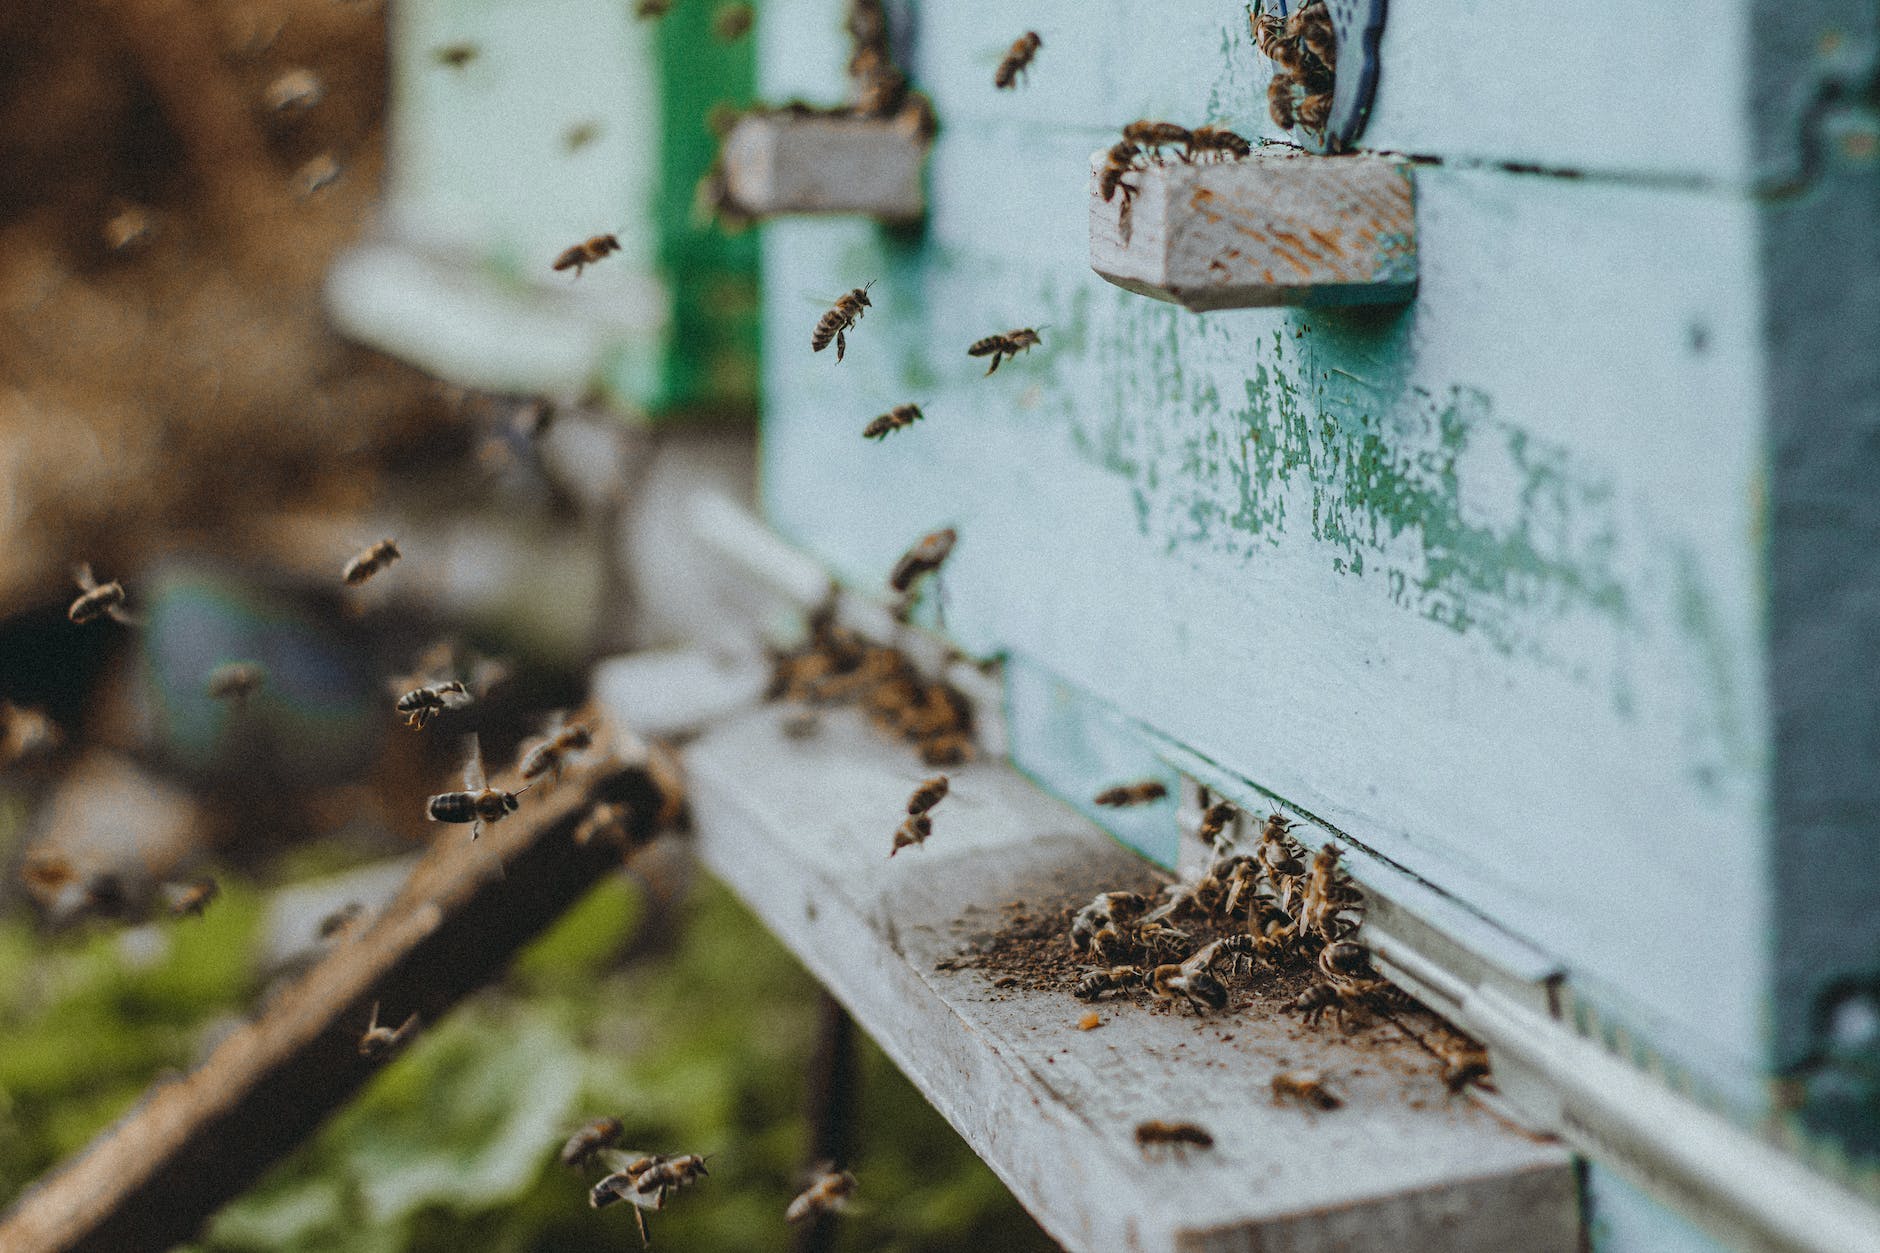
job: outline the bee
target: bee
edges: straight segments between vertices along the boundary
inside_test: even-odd
[[[394,1029],[380,1025],[378,1019],[380,1004],[375,1001],[367,1029],[360,1038],[358,1044],[358,1051],[361,1057],[375,1058],[383,1056],[405,1043],[417,1031],[419,1024],[419,1014],[415,1011],[398,1027]]]
[[[1277,70],[1268,83],[1267,96],[1269,114],[1275,125],[1283,129],[1290,129],[1298,122],[1293,93],[1296,82],[1291,73],[1284,70]]]
[[[926,813],[935,807],[948,794],[949,784],[948,776],[938,775],[923,781],[911,796],[907,804],[907,814],[914,815]]]
[[[713,30],[715,37],[724,42],[734,42],[750,32],[754,23],[754,11],[750,3],[730,3],[719,6],[714,15]]]
[[[644,20],[656,20],[667,15],[671,7],[671,0],[636,0],[634,8],[635,17]]]
[[[395,711],[405,715],[407,727],[421,730],[439,713],[448,708],[456,708],[469,703],[471,699],[462,681],[452,680],[447,682],[414,688],[399,695],[395,702]]]
[[[155,231],[155,221],[151,213],[140,206],[125,204],[103,225],[102,234],[106,246],[112,253],[126,253],[140,248],[149,242]]]
[[[1485,1049],[1474,1041],[1464,1037],[1454,1037],[1435,1049],[1443,1062],[1441,1078],[1448,1091],[1456,1094],[1469,1084],[1486,1078],[1490,1070],[1490,1059]]]
[[[1101,173],[1099,186],[1103,200],[1107,203],[1113,200],[1119,189],[1123,192],[1126,207],[1136,190],[1134,185],[1124,181],[1124,175],[1136,168],[1136,162],[1144,155],[1140,146],[1127,140],[1116,142],[1108,151],[1105,165]]]
[[[1353,981],[1368,983],[1376,981],[1376,974],[1371,970],[1368,951],[1363,945],[1349,941],[1339,941],[1328,944],[1320,950],[1317,963],[1322,974],[1332,983],[1348,983]]]
[[[530,787],[511,792],[488,785],[484,774],[478,737],[472,734],[469,738],[463,774],[464,790],[431,796],[427,803],[427,815],[431,821],[458,824],[473,823],[472,839],[478,838],[483,823],[494,824],[519,809],[519,796]]]
[[[1086,951],[1094,946],[1095,937],[1100,930],[1121,921],[1128,921],[1142,912],[1147,906],[1147,900],[1138,893],[1117,891],[1098,894],[1090,903],[1080,908],[1074,916],[1070,931],[1070,941],[1074,951]]]
[[[211,877],[203,876],[185,883],[169,883],[163,885],[162,891],[168,911],[173,918],[200,916],[220,895],[219,883]]]
[[[1162,921],[1145,921],[1135,930],[1135,940],[1151,958],[1159,957],[1165,960],[1182,960],[1194,952],[1193,940],[1189,933],[1170,926]]]
[[[1134,1131],[1134,1138],[1139,1147],[1146,1149],[1157,1145],[1188,1147],[1207,1149],[1212,1148],[1214,1141],[1212,1135],[1195,1123],[1163,1120],[1150,1120],[1138,1124]]]
[[[1167,789],[1160,781],[1144,780],[1135,783],[1112,787],[1100,792],[1093,798],[1095,804],[1106,807],[1119,808],[1155,802],[1167,796]]]
[[[1123,132],[1124,140],[1146,150],[1152,150],[1158,153],[1165,147],[1185,147],[1191,143],[1192,135],[1188,129],[1172,123],[1148,120],[1138,120],[1125,127]]]
[[[629,806],[615,802],[604,802],[595,806],[576,827],[572,837],[576,845],[584,847],[598,840],[621,845],[629,844],[632,834],[631,820],[634,813]]]
[[[241,661],[224,662],[214,668],[205,680],[205,692],[213,699],[230,701],[239,707],[245,705],[248,699],[262,687],[266,679],[266,670],[257,663]]]
[[[1004,358],[1037,346],[1041,341],[1037,329],[1023,328],[985,337],[977,341],[968,348],[968,355],[972,357],[992,356],[992,360],[987,371],[987,376],[996,371]]]
[[[1231,130],[1210,126],[1203,126],[1193,129],[1186,148],[1190,158],[1209,152],[1222,156],[1238,159],[1251,156],[1252,146],[1248,140]]]
[[[1338,849],[1328,842],[1314,856],[1304,884],[1302,909],[1304,925],[1329,940],[1334,939],[1341,930],[1340,911],[1359,902],[1360,895],[1338,868]],[[1347,918],[1341,928],[1347,930],[1352,925]]]
[[[831,309],[824,313],[817,323],[812,335],[811,344],[812,352],[821,352],[834,340],[838,363],[843,359],[846,345],[846,331],[854,327],[867,309],[873,306],[867,293],[873,281],[861,288],[853,289],[835,302]]]
[[[887,15],[881,0],[851,0],[844,24],[856,47],[885,47],[888,38]]]
[[[1327,1089],[1323,1076],[1317,1070],[1276,1073],[1269,1084],[1275,1103],[1285,1100],[1292,1100],[1324,1111],[1335,1110],[1343,1104],[1343,1100]]]
[[[311,109],[323,99],[324,87],[319,77],[310,69],[296,68],[285,72],[267,87],[264,97],[267,108],[280,113],[301,112]]]
[[[590,145],[599,137],[601,130],[599,123],[592,121],[584,121],[569,126],[563,133],[563,144],[565,152],[574,153]]]
[[[950,527],[926,535],[904,554],[896,564],[889,578],[890,589],[898,593],[906,593],[918,579],[939,569],[947,558],[957,540],[957,532]]]
[[[890,858],[906,847],[922,845],[932,832],[932,819],[924,813],[916,813],[906,818],[894,833]]]
[[[439,47],[433,51],[433,57],[438,63],[453,69],[462,69],[479,55],[479,49],[474,43],[460,42]]]
[[[562,724],[558,714],[545,729],[543,736],[523,752],[518,767],[519,777],[528,784],[545,775],[558,780],[570,755],[587,750],[593,743],[593,730],[584,723]]]
[[[1073,987],[1073,995],[1081,1000],[1092,1001],[1100,999],[1104,993],[1114,991],[1125,991],[1141,985],[1144,978],[1142,968],[1134,965],[1122,965],[1103,969],[1091,969],[1084,974]]]
[[[572,268],[575,272],[574,277],[578,279],[588,264],[594,264],[621,248],[616,235],[609,233],[595,236],[569,247],[559,254],[552,263],[551,270],[558,272]]]
[[[847,1208],[858,1186],[854,1175],[847,1171],[835,1171],[830,1163],[820,1167],[813,1182],[788,1205],[785,1215],[786,1223],[795,1224],[817,1215],[842,1212]]]
[[[1251,970],[1261,958],[1269,955],[1261,947],[1262,937],[1246,933],[1236,933],[1212,942],[1211,947],[1216,946],[1214,960],[1218,962],[1224,957],[1231,958],[1231,969],[1237,972],[1243,967]]]
[[[1214,959],[1215,952],[1205,949],[1179,964],[1165,964],[1155,967],[1148,977],[1149,989],[1156,998],[1187,1005],[1199,1012],[1224,1009],[1227,1003],[1227,989],[1206,967]]]
[[[1266,12],[1263,4],[1257,4],[1249,13],[1252,31],[1256,46],[1260,52],[1268,58],[1285,65],[1289,57],[1296,56],[1296,44],[1286,35],[1286,19],[1276,14]]]
[[[325,917],[318,923],[317,934],[321,940],[330,940],[352,929],[365,914],[365,907],[357,901],[348,903]]]
[[[68,607],[68,617],[74,624],[85,624],[105,615],[124,625],[136,625],[138,620],[124,608],[126,593],[122,583],[115,581],[100,584],[96,582],[89,564],[80,564],[74,571],[74,578],[82,593]]]
[[[308,199],[336,182],[344,171],[331,153],[320,153],[300,165],[293,175],[292,186],[295,193],[300,199]]]
[[[1380,981],[1356,981],[1347,979],[1337,983],[1321,982],[1313,984],[1289,1004],[1289,1010],[1303,1013],[1303,1021],[1309,1026],[1316,1026],[1327,1010],[1335,1010],[1341,1028],[1349,1033],[1352,1029],[1347,1017],[1348,1011],[1360,1011],[1368,1009],[1371,999],[1387,986]]]
[[[995,71],[994,82],[996,89],[1004,90],[1014,87],[1020,74],[1027,72],[1033,59],[1041,46],[1040,36],[1034,31],[1027,31],[1014,42]]]
[[[1323,130],[1328,123],[1333,99],[1331,92],[1320,92],[1306,95],[1299,100],[1296,107],[1296,115],[1299,125],[1310,130]]]
[[[1312,3],[1307,0],[1286,20],[1286,32],[1288,37],[1299,42],[1328,69],[1335,68],[1336,54],[1336,30],[1330,11],[1323,3]]]
[[[0,768],[38,760],[48,756],[60,746],[63,738],[57,727],[42,710],[18,706],[8,701],[0,701]]]
[[[1211,805],[1203,814],[1197,833],[1202,842],[1212,847],[1239,811],[1230,803],[1223,801]]]
[[[911,404],[903,404],[869,422],[863,432],[865,438],[879,441],[894,431],[904,428],[922,419],[924,415],[918,406]]]
[[[884,118],[898,111],[908,96],[908,82],[904,73],[878,48],[866,47],[857,51],[850,64],[850,74],[856,85],[855,114],[867,118]]]
[[[365,582],[400,559],[402,555],[395,540],[386,538],[357,554],[346,562],[342,569],[342,582],[348,586],[356,586]]]
[[[1111,923],[1099,927],[1090,938],[1089,947],[1099,958],[1114,963],[1123,963],[1135,957],[1141,947],[1133,937],[1133,932],[1119,924]]]
[[[937,134],[938,122],[931,100],[922,92],[910,92],[896,120],[896,128],[923,147],[929,146]]]
[[[558,1155],[560,1163],[565,1166],[576,1167],[584,1164],[602,1150],[614,1146],[625,1129],[618,1118],[603,1117],[590,1122],[577,1131],[565,1142]]]

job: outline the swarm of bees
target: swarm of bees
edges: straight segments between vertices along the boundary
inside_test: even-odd
[[[996,89],[1004,90],[1014,88],[1020,75],[1028,71],[1033,59],[1041,47],[1041,37],[1034,31],[1027,31],[1014,42],[995,71],[994,84]]]
[[[1173,123],[1144,119],[1126,125],[1122,138],[1108,149],[1098,177],[1098,190],[1106,204],[1114,200],[1120,191],[1123,201],[1119,219],[1125,239],[1129,236],[1133,198],[1140,187],[1127,176],[1162,161],[1164,149],[1174,149],[1180,161],[1191,162],[1212,157],[1217,160],[1241,159],[1251,155],[1254,147],[1245,137],[1223,127],[1203,126],[1191,130]]]
[[[1268,88],[1268,112],[1277,126],[1288,129],[1296,125],[1311,131],[1324,131],[1330,117],[1335,76],[1336,33],[1331,14],[1323,0],[1302,0],[1301,4],[1285,19],[1266,11],[1262,1],[1250,13],[1255,41],[1260,51],[1277,66]]]
[[[918,406],[911,404],[903,404],[896,407],[889,412],[881,415],[870,421],[863,431],[864,438],[880,441],[889,434],[923,419],[924,415]]]
[[[992,360],[986,372],[988,376],[996,371],[1004,358],[1027,351],[1041,342],[1038,330],[1031,328],[1021,328],[999,334],[990,335],[975,342],[968,348],[968,355],[975,358],[991,356]]]
[[[838,363],[843,359],[846,348],[846,332],[854,327],[872,303],[867,291],[873,285],[872,281],[862,287],[853,289],[838,299],[830,309],[818,320],[811,338],[812,352],[822,352],[832,341],[836,347],[836,359]]]
[[[552,270],[558,272],[573,269],[575,278],[579,278],[587,265],[597,263],[609,255],[620,250],[620,244],[616,235],[608,233],[594,236],[568,247],[556,257],[551,266]]]
[[[776,656],[767,698],[820,706],[857,704],[878,728],[913,745],[928,766],[954,766],[973,757],[971,705],[962,693],[942,679],[927,680],[906,656],[893,648],[875,645],[835,621],[833,608],[825,608],[812,617],[808,641],[798,650]]]

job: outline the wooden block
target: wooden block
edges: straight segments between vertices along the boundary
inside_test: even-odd
[[[731,200],[755,217],[789,214],[859,214],[887,221],[918,221],[925,209],[922,170],[929,144],[904,121],[829,115],[755,114],[742,119],[724,141],[724,171]]]
[[[1401,302],[1414,296],[1417,278],[1414,190],[1408,163],[1376,156],[1316,157],[1289,150],[1267,150],[1237,162],[1158,163],[1126,176],[1135,193],[1121,190],[1107,203],[1099,190],[1105,154],[1093,158],[1090,228],[1090,263],[1099,275],[1123,288],[1198,310],[1289,305],[1351,305]]]
[[[953,960],[975,936],[997,930],[1012,899],[1035,903],[1145,880],[1149,868],[1005,764],[979,762],[948,770],[953,790],[935,812],[932,839],[890,860],[888,839],[911,786],[928,770],[849,711],[829,714],[814,738],[787,740],[778,725],[788,710],[768,707],[712,728],[687,749],[686,766],[700,856],[830,988],[1056,1239],[1072,1250],[1571,1249],[1579,1230],[1568,1154],[1443,1091],[1431,1058],[1394,1031],[1311,1031],[1289,1016],[1247,1010],[1198,1019],[1119,1004],[1100,1005],[1101,1029],[1079,1030],[1086,1007],[1064,989],[997,986],[995,971],[960,967]],[[1317,1067],[1341,1085],[1347,1106],[1326,1116],[1272,1105],[1265,1087],[1273,1072]],[[1132,1140],[1135,1125],[1150,1118],[1198,1120],[1216,1139],[1211,1151],[1147,1159]]]

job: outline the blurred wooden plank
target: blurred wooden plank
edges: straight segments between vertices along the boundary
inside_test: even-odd
[[[653,775],[645,764],[608,765],[571,774],[550,795],[526,799],[521,811],[472,840],[462,828],[446,829],[377,924],[339,948],[281,995],[258,1018],[231,1034],[202,1066],[183,1079],[153,1088],[140,1105],[74,1160],[24,1194],[0,1224],[0,1248],[10,1253],[93,1250],[103,1253],[164,1249],[191,1237],[219,1207],[242,1192],[362,1087],[384,1062],[360,1056],[358,1044],[376,1002],[381,1023],[396,1026],[415,1011],[422,1027],[435,1022],[466,994],[499,975],[510,958],[622,860],[622,844],[601,840],[580,845],[572,838],[584,815],[602,798],[630,808],[629,845],[649,838],[663,799]]]
[[[1100,1005],[1101,1029],[1078,1029],[1085,1007],[1063,990],[999,989],[987,970],[950,968],[968,940],[998,926],[1006,901],[1045,902],[1144,880],[1146,865],[1005,765],[979,762],[949,771],[953,784],[926,845],[888,859],[889,837],[914,782],[929,771],[847,711],[825,716],[819,735],[790,741],[777,726],[788,710],[769,707],[716,726],[687,748],[687,773],[701,855],[834,992],[1050,1232],[1073,1250],[1111,1250],[1567,1250],[1577,1247],[1578,1219],[1568,1154],[1442,1092],[1431,1057],[1386,1029],[1354,1038],[1251,1011],[1198,1019]],[[1345,1109],[1323,1116],[1272,1105],[1265,1086],[1276,1070],[1314,1067],[1334,1077],[1348,1100]],[[1150,1118],[1194,1119],[1216,1136],[1213,1151],[1148,1161],[1132,1140],[1136,1124]]]
[[[739,121],[724,142],[724,173],[731,200],[744,212],[758,217],[792,214],[857,214],[891,222],[917,221],[924,210],[923,170],[928,144],[908,126],[896,120],[779,113],[750,114]]]

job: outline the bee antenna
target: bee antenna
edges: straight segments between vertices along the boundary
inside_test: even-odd
[[[513,796],[518,796],[532,789],[536,785],[533,782],[512,793]]]

